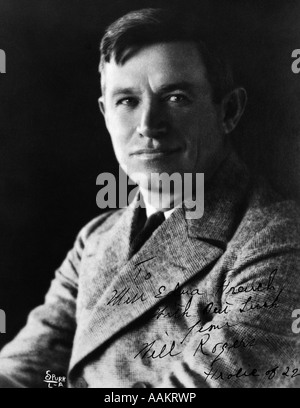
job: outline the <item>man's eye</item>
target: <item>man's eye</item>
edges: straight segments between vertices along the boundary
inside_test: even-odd
[[[125,97],[127,98],[123,98],[117,101],[117,105],[122,105],[130,107],[133,107],[137,105],[138,103],[137,99],[130,97]]]
[[[188,100],[188,99],[185,95],[181,94],[176,94],[172,95],[169,95],[167,98],[168,101],[174,103],[187,102]]]

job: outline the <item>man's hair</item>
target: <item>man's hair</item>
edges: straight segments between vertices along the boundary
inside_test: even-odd
[[[219,103],[227,93],[234,88],[232,73],[230,66],[224,57],[220,57],[220,50],[215,49],[213,46],[208,47],[207,40],[203,41],[203,28],[192,15],[187,15],[169,10],[157,8],[148,8],[130,12],[117,20],[107,28],[101,41],[100,50],[101,56],[99,69],[101,74],[105,64],[113,58],[117,64],[122,65],[140,49],[144,46],[160,43],[180,41],[195,42],[199,51],[207,71],[207,78],[212,88],[214,102]],[[206,32],[206,36],[212,34]]]

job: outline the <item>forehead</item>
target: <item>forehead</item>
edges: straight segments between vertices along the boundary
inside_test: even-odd
[[[162,43],[145,46],[141,48],[130,57],[123,65],[117,64],[113,58],[109,63],[105,63],[101,75],[101,84],[103,92],[113,93],[116,88],[137,88],[145,86],[147,84],[153,88],[175,83],[187,82],[194,86],[199,87],[208,86],[207,76],[207,72],[196,44],[192,42],[176,42],[172,43]]]

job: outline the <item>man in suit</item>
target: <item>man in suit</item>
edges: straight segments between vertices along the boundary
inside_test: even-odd
[[[283,199],[271,190],[264,180],[252,180],[246,167],[233,151],[229,137],[242,115],[246,101],[246,90],[235,85],[227,65],[199,39],[199,33],[193,24],[187,24],[161,10],[145,9],[124,16],[108,28],[102,40],[100,69],[102,94],[99,103],[120,165],[139,186],[139,192],[128,208],[108,212],[92,221],[79,233],[74,246],[57,272],[43,304],[32,312],[25,327],[14,340],[3,349],[0,356],[0,383],[4,386],[42,387],[47,370],[57,376],[67,376],[69,387],[197,388],[212,387],[299,387],[300,369],[299,337],[292,329],[292,311],[300,307],[299,261],[300,257],[299,226],[299,213],[294,203]],[[205,174],[205,209],[202,217],[187,217],[190,197],[181,198],[176,189],[171,192],[171,197],[150,181],[152,173]]]

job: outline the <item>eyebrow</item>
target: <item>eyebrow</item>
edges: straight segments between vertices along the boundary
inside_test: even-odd
[[[159,92],[171,92],[177,90],[182,90],[193,93],[195,85],[188,81],[178,81],[180,82],[169,83],[158,88]],[[124,95],[131,95],[137,93],[138,91],[133,88],[129,87],[124,88],[120,87],[118,87],[113,91],[112,95],[113,97],[117,96],[121,94]]]
[[[136,93],[136,90],[133,88],[125,88],[119,87],[121,88],[117,88],[112,92],[112,96],[114,97],[119,95],[122,94],[128,95]]]
[[[165,92],[171,92],[179,89],[182,90],[190,92],[192,92],[194,91],[195,85],[188,81],[179,81],[181,82],[176,82],[164,85],[159,88],[160,91]]]

